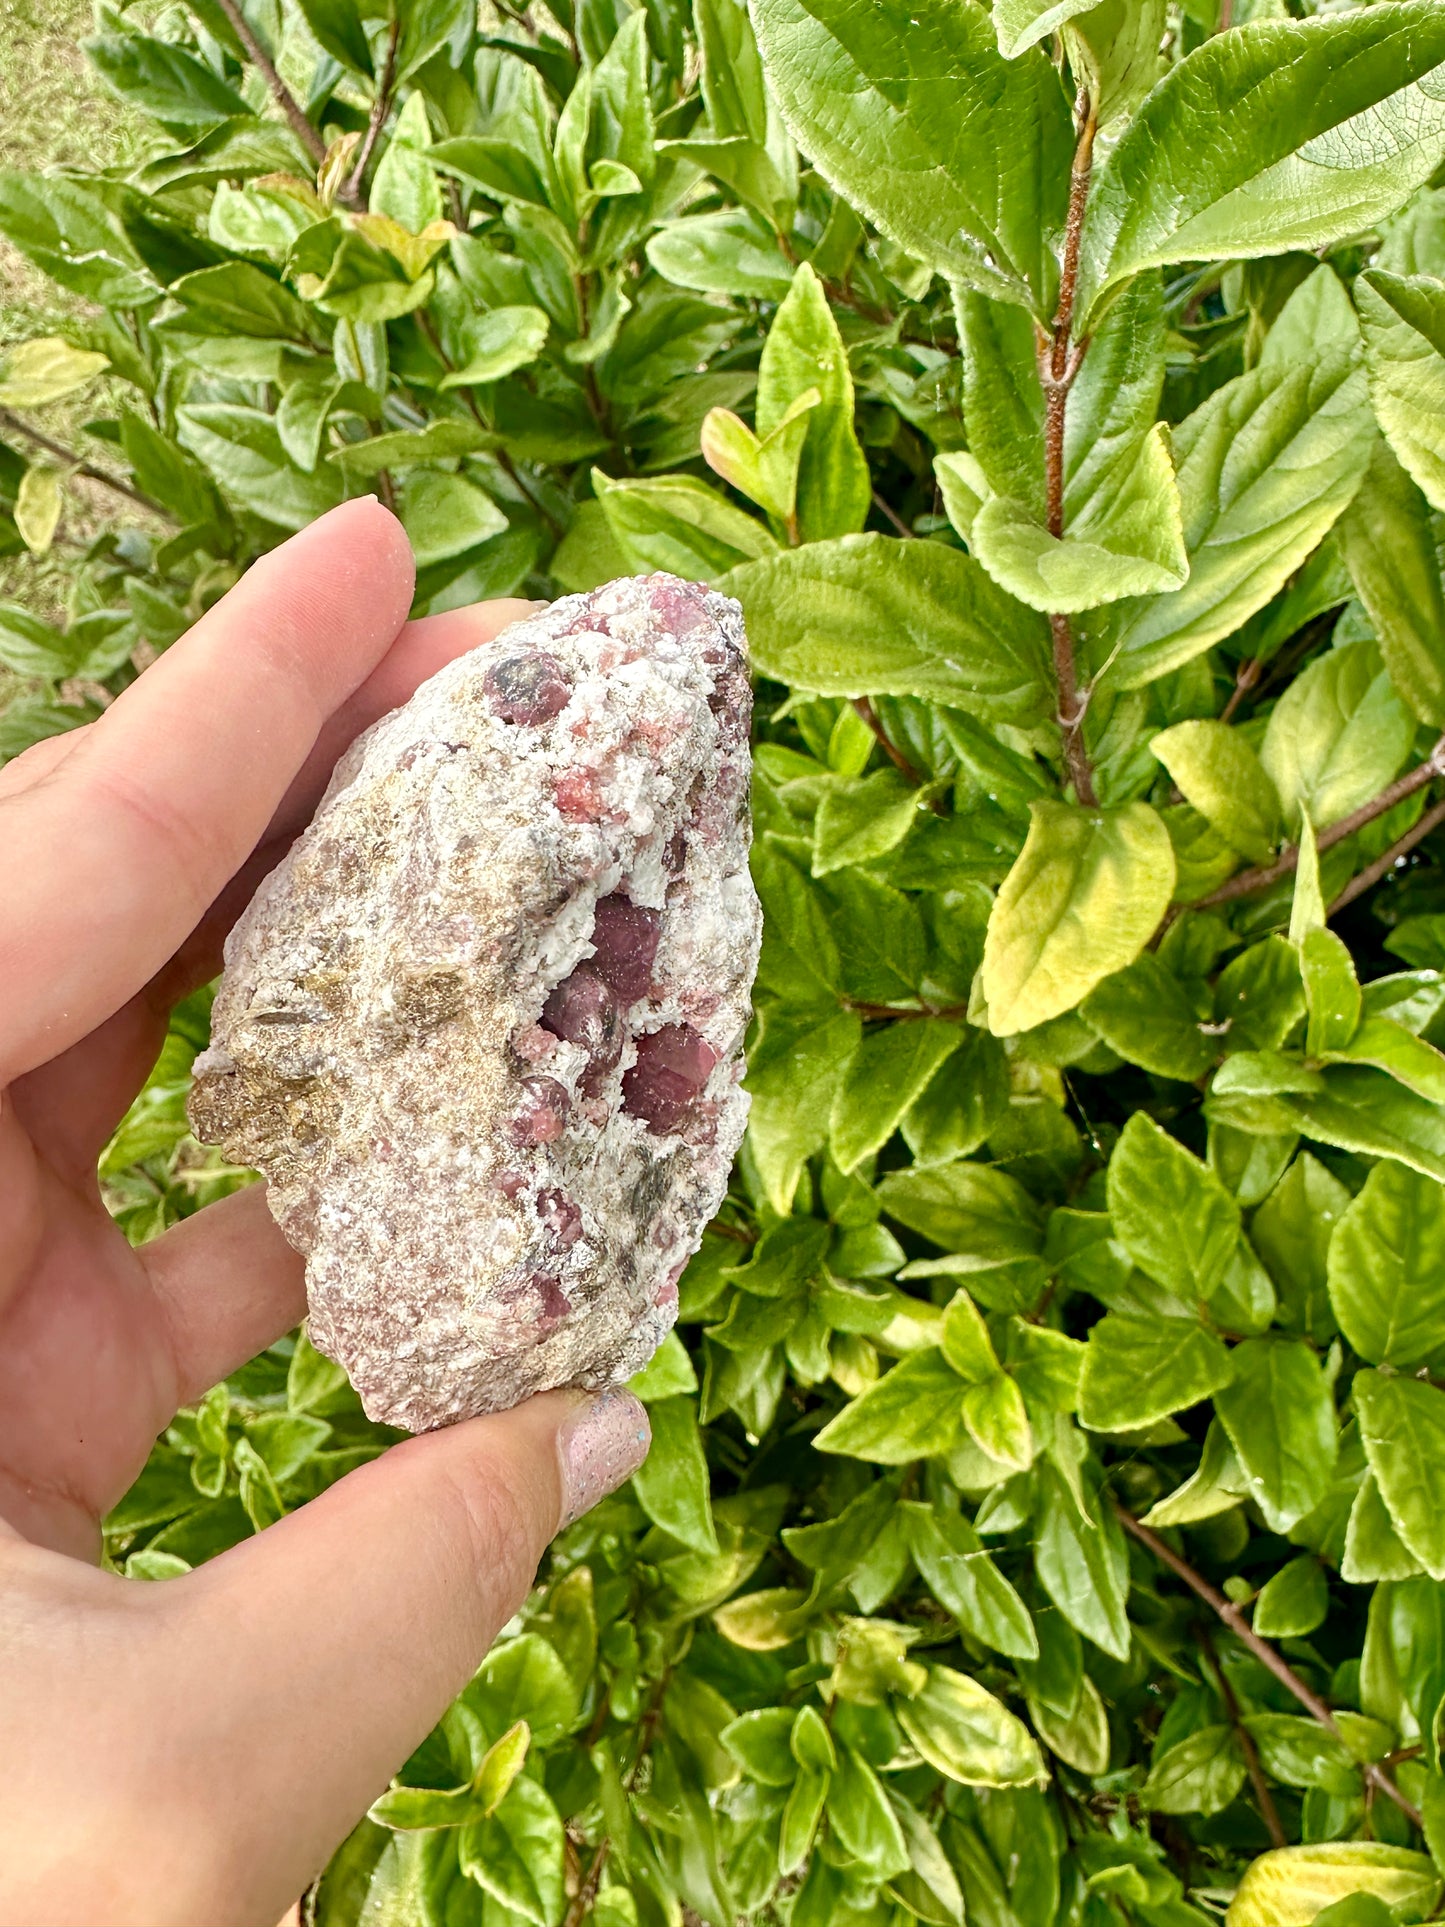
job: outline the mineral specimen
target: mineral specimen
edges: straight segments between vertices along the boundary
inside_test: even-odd
[[[270,1210],[306,1259],[312,1341],[346,1368],[371,1417],[418,1431],[513,1404],[538,1389],[624,1380],[645,1364],[676,1317],[678,1277],[721,1199],[746,1117],[741,1051],[759,942],[759,911],[747,868],[748,690],[742,617],[733,601],[663,574],[565,598],[449,666],[358,739],[339,765],[312,825],[257,893],[229,939],[210,1048],[197,1062],[190,1114],[198,1135],[266,1173]]]

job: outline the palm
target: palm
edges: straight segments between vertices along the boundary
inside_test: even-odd
[[[164,1021],[135,1004],[62,1059],[16,1082],[0,1130],[0,1189],[9,1222],[24,1228],[0,1253],[0,1512],[32,1540],[94,1557],[100,1518],[136,1477],[157,1434],[194,1387],[185,1383],[168,1312],[144,1253],[132,1250],[105,1211],[94,1170],[99,1149],[148,1071]],[[89,1085],[89,1102],[76,1100]]]

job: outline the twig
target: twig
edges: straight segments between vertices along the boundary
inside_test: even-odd
[[[171,522],[176,520],[175,516],[128,483],[93,465],[62,444],[26,423],[6,409],[0,409],[0,424],[26,437],[37,446],[64,462],[77,473],[122,495],[143,508]]]
[[[1236,1695],[1231,1684],[1220,1665],[1206,1628],[1200,1626],[1197,1637],[1231,1724],[1238,1738],[1248,1774],[1265,1827],[1274,1848],[1283,1848],[1288,1844],[1252,1735],[1244,1724]]]
[[[1235,686],[1219,719],[1223,723],[1230,723],[1240,704],[1248,692],[1253,689],[1261,674],[1262,665],[1259,659],[1251,657],[1240,662],[1236,675]]]
[[[1385,876],[1434,829],[1445,820],[1445,801],[1441,801],[1425,812],[1413,827],[1399,838],[1370,865],[1350,881],[1330,905],[1327,914],[1332,916],[1376,884]]]
[[[889,521],[903,538],[916,539],[916,532],[908,526],[876,489],[872,491],[872,505]]]
[[[365,135],[356,165],[345,190],[345,196],[351,203],[360,203],[362,196],[362,187],[367,167],[391,105],[392,86],[400,31],[400,19],[394,19],[391,26],[382,70],[376,81],[376,89]]]
[[[218,4],[242,45],[248,58],[261,74],[274,100],[306,149],[319,166],[325,160],[326,146],[320,133],[308,119],[301,106],[280,76],[274,64],[258,41],[235,0],[218,0]]]
[[[1078,137],[1071,170],[1070,192],[1061,268],[1059,298],[1046,365],[1042,373],[1046,402],[1044,436],[1047,528],[1057,540],[1064,536],[1064,470],[1067,399],[1087,348],[1087,340],[1071,343],[1082,236],[1096,127],[1095,108],[1086,90],[1080,90],[1076,110]],[[1066,765],[1078,802],[1091,808],[1096,802],[1092,770],[1081,734],[1088,698],[1079,692],[1072,629],[1067,614],[1050,614],[1052,649],[1058,696],[1058,719]]]
[[[852,698],[852,707],[870,730],[889,759],[911,784],[921,787],[926,780],[909,760],[888,738],[870,699],[866,697]]]
[[[1161,1539],[1114,1499],[1114,1509],[1123,1528],[1174,1573],[1195,1595],[1211,1608],[1229,1629],[1322,1727],[1343,1744],[1343,1737],[1331,1709],[1299,1676],[1272,1646],[1256,1633],[1240,1610]],[[1361,1770],[1368,1783],[1395,1803],[1416,1828],[1423,1826],[1421,1814],[1379,1763],[1362,1762]]]
[[[960,1021],[967,1017],[968,1006],[963,1004],[941,1007],[902,1008],[841,998],[840,1007],[858,1015],[866,1021],[918,1021],[928,1019]]]
[[[1441,736],[1425,761],[1404,774],[1359,808],[1318,834],[1317,847],[1322,854],[1445,772],[1445,735]],[[1286,847],[1272,864],[1240,872],[1188,907],[1196,911],[1267,888],[1296,870],[1300,851],[1295,843]]]

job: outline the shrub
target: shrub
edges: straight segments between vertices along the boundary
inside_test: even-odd
[[[86,461],[148,508],[78,562],[68,627],[0,610],[0,659],[25,682],[0,722],[4,753],[87,718],[285,531],[363,488],[396,504],[419,553],[418,609],[662,568],[720,584],[745,604],[760,678],[756,871],[767,914],[749,1138],[729,1201],[683,1281],[679,1329],[642,1379],[658,1442],[643,1474],[559,1539],[527,1614],[340,1853],[309,1904],[319,1922],[884,1923],[1183,1927],[1232,1899],[1235,1927],[1299,1921],[1357,1891],[1340,1922],[1423,1917],[1439,1903],[1445,1796],[1436,1748],[1445,1677],[1445,1314],[1445,799],[1445,187],[1445,11],[1422,0],[1294,18],[1275,0],[1214,20],[1210,1],[837,0],[557,0],[520,11],[435,0],[190,0],[150,21],[103,3],[91,55],[103,79],[159,125],[131,172],[0,177],[0,230],[93,310],[72,341],[22,344],[0,375],[0,543],[47,547],[73,456],[39,441],[27,411],[111,369],[131,400],[86,429]],[[340,1374],[297,1334],[177,1419],[108,1528],[111,1558],[148,1578],[203,1560],[383,1448]],[[136,1239],[242,1181],[184,1134],[186,1070],[207,1026],[204,996],[179,1009],[161,1063],[103,1160],[111,1203]]]

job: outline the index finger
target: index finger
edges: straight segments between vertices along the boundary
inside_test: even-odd
[[[127,1001],[164,964],[256,844],[331,714],[366,679],[406,619],[414,581],[412,556],[399,522],[369,497],[338,508],[256,563],[237,586],[83,733],[62,760],[0,803],[0,1084],[68,1048]]]

